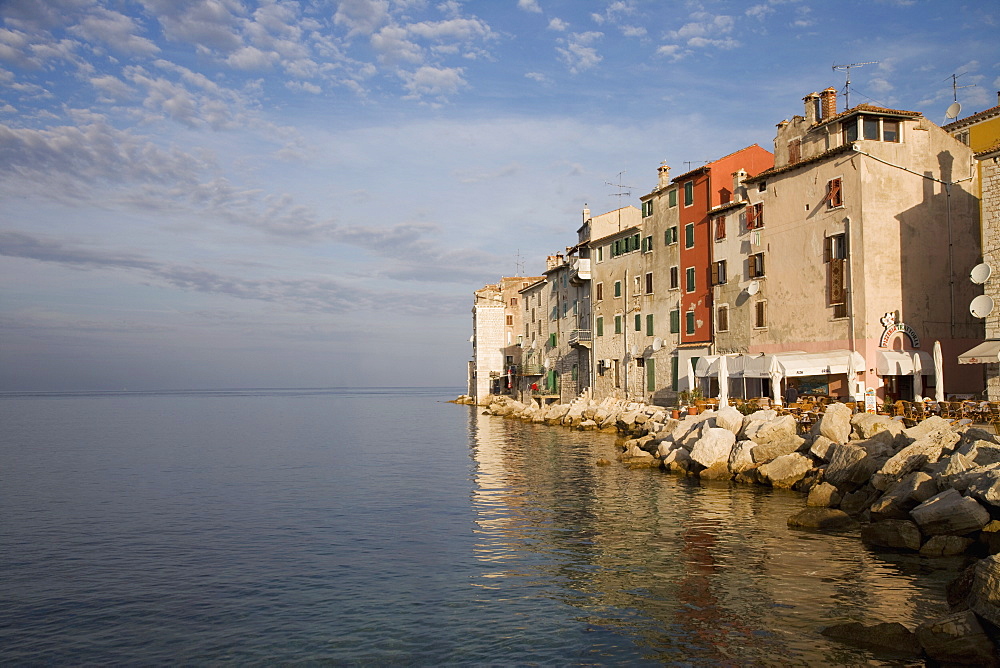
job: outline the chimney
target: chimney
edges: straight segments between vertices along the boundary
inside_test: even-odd
[[[733,173],[733,185],[734,201],[741,201],[745,199],[745,189],[743,183],[749,174],[742,168]]]
[[[816,123],[820,118],[820,94],[816,92],[812,92],[803,98],[805,106],[805,120],[811,125]]]
[[[670,167],[665,164],[661,164],[661,165],[658,169],[658,187],[663,188],[669,185],[670,175]]]
[[[837,89],[830,87],[820,93],[822,112],[821,119],[827,119],[837,114]]]
[[[585,204],[585,206],[582,211],[582,213],[583,223],[586,224],[590,219],[591,217],[590,210]]]

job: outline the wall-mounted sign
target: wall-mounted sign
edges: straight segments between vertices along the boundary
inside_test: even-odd
[[[865,404],[865,409],[866,413],[877,413],[877,400],[875,388],[866,389],[864,398]]]
[[[909,337],[912,347],[915,348],[920,348],[920,341],[918,336],[914,330],[903,322],[897,322],[895,313],[891,312],[886,312],[880,320],[884,327],[884,331],[880,339],[879,347],[887,348],[889,341],[894,334],[898,332],[902,332]]]

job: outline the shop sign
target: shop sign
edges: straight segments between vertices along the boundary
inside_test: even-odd
[[[865,392],[865,412],[873,414],[877,412],[877,400],[875,388],[868,388]]]
[[[889,341],[894,334],[898,332],[902,332],[909,337],[912,348],[920,348],[920,341],[918,336],[914,330],[903,322],[897,322],[896,315],[894,312],[886,312],[880,320],[884,327],[883,333],[880,339],[879,345],[882,349],[888,347]]]

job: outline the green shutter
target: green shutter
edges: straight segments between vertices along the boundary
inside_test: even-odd
[[[695,243],[695,232],[693,224],[687,224],[685,227],[685,246],[689,248],[693,247]]]
[[[621,281],[616,281],[614,285],[614,296],[617,297],[621,297],[622,292],[621,287]]]
[[[668,193],[668,203],[670,207],[675,207],[677,204],[677,189],[671,189]]]
[[[603,321],[603,317],[598,317],[596,320],[596,336],[603,336],[603,328],[604,324]]]
[[[646,336],[654,336],[653,318],[653,314],[648,314],[646,317]]]
[[[622,334],[622,316],[616,314],[615,319],[615,334]]]
[[[674,334],[679,333],[680,329],[680,313],[678,309],[670,310],[670,333]]]
[[[641,331],[642,327],[642,319],[641,314],[636,314],[634,317],[634,327],[635,331]]]
[[[678,389],[678,376],[679,362],[678,357],[674,356],[675,357],[671,357],[671,389],[676,392]]]
[[[645,364],[647,380],[647,392],[655,392],[656,387],[655,361],[652,357],[646,360]]]

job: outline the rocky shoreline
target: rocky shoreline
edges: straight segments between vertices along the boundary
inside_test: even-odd
[[[857,532],[862,542],[877,549],[912,551],[929,558],[964,555],[971,561],[946,591],[951,613],[910,629],[895,623],[866,626],[855,622],[826,627],[823,634],[900,657],[921,658],[961,665],[1000,666],[997,649],[1000,644],[1000,437],[974,424],[957,425],[935,416],[909,427],[887,416],[863,413],[854,414],[845,404],[831,404],[806,433],[802,433],[794,416],[763,409],[745,416],[732,406],[675,419],[662,407],[611,399],[595,402],[584,395],[570,404],[527,405],[505,396],[490,396],[484,401],[485,413],[537,423],[619,434],[621,450],[618,459],[627,467],[657,467],[674,474],[795,490],[806,495],[806,508],[788,519],[788,526],[807,530]],[[462,396],[454,402],[472,404],[472,398]]]

